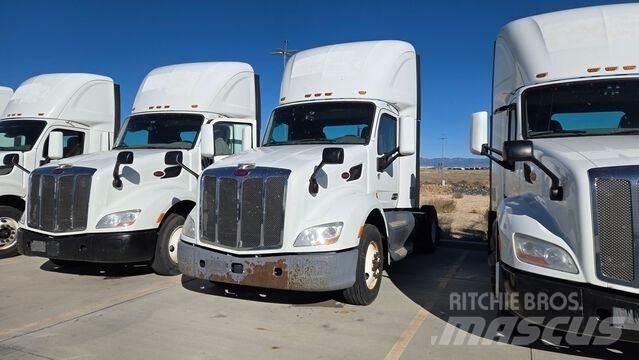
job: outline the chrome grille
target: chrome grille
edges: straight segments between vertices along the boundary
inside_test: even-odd
[[[597,224],[599,231],[598,241],[599,245],[599,257],[601,273],[607,277],[630,282],[634,280],[634,246],[631,184],[629,180],[621,179],[600,178],[596,180]]]
[[[247,176],[234,176],[235,168],[222,168],[206,170],[202,176],[200,198],[200,228],[202,241],[224,247],[243,250],[270,249],[276,249],[282,246],[284,221],[286,188],[290,171],[285,169],[267,168],[257,168],[250,170]]]
[[[55,233],[87,230],[88,207],[92,177],[96,169],[76,167],[64,169],[52,167],[46,167],[34,171],[31,175],[28,193],[27,216],[27,225],[32,228]]]
[[[597,275],[601,280],[632,286],[639,286],[637,272],[637,241],[639,241],[639,166],[627,166],[625,167],[598,168],[589,170],[592,191],[592,207]]]

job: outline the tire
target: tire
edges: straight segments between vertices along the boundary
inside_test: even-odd
[[[10,206],[0,206],[0,258],[5,258],[18,255],[18,250],[16,236],[19,220],[22,215],[22,211]]]
[[[177,213],[173,213],[166,217],[159,229],[154,258],[151,263],[151,267],[157,274],[170,276],[180,274],[177,261],[177,248],[181,231],[185,221],[185,217]]]
[[[346,303],[354,305],[369,305],[376,299],[381,285],[382,273],[384,266],[384,254],[382,236],[377,227],[369,224],[364,225],[364,231],[358,247],[358,259],[356,269],[356,281],[352,287],[344,290],[342,294]]]
[[[422,208],[423,214],[417,217],[417,219],[421,224],[417,224],[415,237],[417,240],[415,243],[415,248],[418,253],[431,253],[435,252],[440,242],[440,231],[438,221],[437,212],[435,208],[431,206],[423,206]]]

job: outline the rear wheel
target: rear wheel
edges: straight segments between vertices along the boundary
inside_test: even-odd
[[[378,229],[374,225],[366,224],[364,227],[364,231],[358,247],[358,260],[356,268],[356,280],[353,286],[343,291],[343,296],[345,301],[350,304],[357,305],[369,305],[377,298],[381,284],[381,277],[384,265],[384,255],[382,237]]]
[[[18,254],[16,238],[18,226],[18,222],[22,214],[20,210],[10,206],[0,206],[0,258],[12,257]]]
[[[437,212],[435,208],[431,206],[423,206],[422,208],[423,214],[417,218],[422,223],[417,225],[417,230],[415,235],[418,240],[415,244],[417,252],[426,253],[431,253],[435,252],[440,242],[440,231],[438,221]]]
[[[177,252],[178,245],[185,220],[184,216],[176,213],[172,213],[165,219],[160,228],[157,241],[154,259],[151,264],[151,266],[156,273],[162,275],[178,275],[180,272],[178,267]]]

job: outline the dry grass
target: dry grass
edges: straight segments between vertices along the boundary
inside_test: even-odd
[[[489,205],[489,174],[487,170],[445,170],[441,172],[436,169],[422,169],[421,178],[422,196],[421,203],[432,205],[438,210],[439,223],[445,237],[456,239],[485,239],[487,226],[486,217]],[[441,185],[441,175],[447,181],[445,186]]]

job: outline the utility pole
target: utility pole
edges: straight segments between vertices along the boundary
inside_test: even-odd
[[[288,59],[289,58],[293,55],[299,51],[297,50],[289,50],[288,47],[288,40],[284,40],[284,45],[283,47],[274,49],[271,53],[271,55],[282,56],[283,60],[283,67],[285,70],[286,63]]]
[[[442,134],[440,138],[438,138],[442,141],[441,148],[440,169],[440,174],[441,186],[445,185],[444,174],[444,166],[445,146],[445,142],[447,139],[446,134]]]

